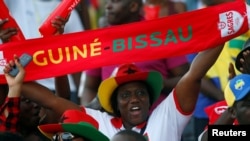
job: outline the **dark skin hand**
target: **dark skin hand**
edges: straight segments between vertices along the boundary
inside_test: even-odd
[[[56,16],[54,20],[51,21],[52,26],[56,28],[57,30],[57,32],[53,35],[59,35],[64,33],[64,29],[65,25],[67,22],[69,18],[69,16],[65,19],[61,17],[57,16]]]
[[[9,41],[11,36],[16,35],[18,31],[18,28],[12,27],[7,28],[3,29],[3,25],[7,23],[9,21],[6,17],[6,19],[0,20],[0,38],[3,42],[4,43],[10,42]],[[69,18],[69,16],[65,19],[61,17],[57,16],[56,18],[55,16],[55,19],[51,21],[52,26],[56,28],[56,33],[53,35],[58,35],[63,34],[65,25],[67,22]]]
[[[250,74],[250,50],[247,50],[243,52],[243,58],[240,59],[240,61],[242,65],[242,67],[240,69],[241,72],[246,74]]]
[[[10,37],[17,34],[18,30],[18,29],[13,27],[9,28],[3,29],[3,25],[9,21],[9,19],[5,18],[7,19],[4,19],[0,20],[0,39],[1,39],[3,43],[5,43],[9,42]]]

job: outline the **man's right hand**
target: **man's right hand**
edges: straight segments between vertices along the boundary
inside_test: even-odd
[[[0,19],[0,39],[1,39],[3,43],[9,42],[9,41],[12,36],[17,34],[18,30],[19,29],[12,27],[14,28],[7,28],[3,29],[4,24],[8,22],[8,21],[7,17],[6,19]]]

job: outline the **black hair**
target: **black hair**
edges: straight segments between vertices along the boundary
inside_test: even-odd
[[[135,131],[126,129],[126,130],[119,131],[119,132],[115,134],[117,135],[123,135],[128,136],[133,138],[137,141],[147,141],[147,138],[145,137],[141,134]]]
[[[113,115],[119,117],[121,116],[120,112],[118,108],[117,96],[118,94],[118,88],[127,83],[123,83],[125,84],[122,84],[115,89],[112,94],[110,98],[111,108],[112,106],[113,111]],[[137,81],[140,82],[146,85],[147,90],[149,93],[149,95],[150,105],[154,104],[153,103],[153,92],[152,88],[147,82],[143,81]]]

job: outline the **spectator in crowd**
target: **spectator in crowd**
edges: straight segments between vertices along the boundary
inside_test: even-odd
[[[42,136],[40,132],[38,131],[37,126],[40,124],[46,123],[57,122],[60,116],[57,117],[54,113],[46,109],[46,110],[36,103],[22,95],[21,98],[19,119],[17,123],[17,131],[23,136],[26,141],[46,141],[46,138]],[[57,91],[55,91],[55,94],[63,97],[64,98],[69,98],[66,96],[70,95],[70,90],[68,82],[68,79],[67,74],[66,76],[62,76],[58,77],[55,78],[55,82],[54,86],[56,84]],[[56,17],[52,22],[52,26],[56,28],[57,30],[58,31],[54,34],[56,35],[61,34],[64,32],[63,24],[64,26],[68,19],[64,19],[60,17]],[[2,41],[7,42],[10,37],[17,32],[16,28],[11,28],[3,29],[1,28],[0,33],[0,37]],[[2,19],[0,23],[0,27],[3,27],[2,25],[4,25],[7,21],[8,23],[8,19]],[[0,88],[6,91],[6,89],[4,85]],[[34,94],[35,92],[39,93],[40,92],[36,90],[32,90]]]
[[[10,61],[9,65],[6,65],[5,69],[4,70],[9,89],[4,88],[4,91],[8,91],[9,92],[7,96],[7,98],[5,95],[1,95],[1,97],[6,97],[5,102],[1,104],[0,113],[0,130],[5,135],[1,135],[0,139],[1,138],[4,140],[15,140],[36,141],[46,141],[46,139],[41,136],[40,137],[40,132],[37,132],[37,126],[39,123],[40,119],[39,114],[40,110],[40,106],[23,97],[21,94],[21,86],[23,85],[23,81],[25,74],[25,72],[23,68],[20,64],[16,55],[14,57],[14,61]],[[14,65],[19,69],[19,72],[16,77],[11,77],[8,73]],[[5,85],[1,85],[1,88],[5,87]],[[15,60],[15,65],[14,63]]]
[[[176,84],[180,78],[182,76],[186,73],[189,67],[189,64],[185,56],[178,56],[176,57],[166,58],[155,60],[145,61],[139,62],[135,62],[136,65],[142,69],[147,70],[155,70],[160,72],[164,78],[164,85],[161,96],[156,103],[152,107],[152,109],[156,107],[168,94]],[[106,10],[106,20],[108,21],[109,25],[113,26],[125,24],[135,22],[139,22],[144,20],[140,12],[143,5],[142,0],[120,0],[118,1],[108,1],[105,6]],[[101,109],[100,105],[96,96],[98,88],[102,80],[108,78],[112,73],[112,71],[119,65],[115,65],[111,66],[105,66],[96,69],[86,70],[86,76],[84,84],[83,93],[79,95],[81,96],[81,104],[95,109]]]
[[[15,132],[20,135],[21,135],[24,140],[27,141],[45,141],[49,140],[43,136],[37,128],[38,125],[42,123],[47,123],[52,121],[56,122],[59,120],[51,120],[50,118],[56,119],[56,115],[54,115],[54,113],[49,111],[42,117],[39,115],[41,107],[37,104],[21,95],[20,97],[13,97],[14,94],[12,94],[12,97],[7,97],[5,102],[1,105],[0,114],[1,112],[0,121],[0,131],[8,131]],[[3,91],[8,91],[8,89],[4,88]],[[5,85],[1,85],[1,88],[5,87]],[[5,95],[1,95],[1,97],[6,97]],[[33,91],[34,94],[37,91]],[[62,86],[65,87],[65,85]],[[18,93],[15,94],[18,95]]]
[[[61,0],[18,0],[20,1],[12,0],[5,0],[5,2],[11,14],[18,24],[26,39],[40,38],[42,36],[41,35],[38,29],[43,23],[46,20],[50,13],[52,13],[55,8],[60,4]],[[63,27],[64,31],[60,32],[65,34],[70,33],[82,31],[84,31],[83,23],[82,23],[80,18],[79,15],[75,9],[71,12],[69,19],[68,17],[67,25],[66,23],[64,28],[64,25]],[[69,94],[68,98],[69,98],[73,101],[79,103],[77,95],[77,92],[79,84],[81,72],[77,72],[79,73],[70,74],[68,75],[69,79],[71,94]],[[55,91],[54,82],[54,78],[47,78],[45,79],[37,80],[37,82],[49,88],[53,91]],[[0,39],[4,40],[3,38]],[[11,32],[14,33],[16,32]]]
[[[35,137],[39,135],[39,132],[36,133],[38,134],[34,134],[37,128],[36,128],[39,122],[39,118],[38,114],[40,110],[38,109],[40,108],[33,108],[32,110],[28,104],[32,104],[31,102],[27,102],[27,100],[24,101],[24,100],[23,96],[19,96],[21,95],[21,87],[25,74],[25,72],[23,68],[19,63],[17,60],[17,56],[13,56],[15,57],[15,66],[18,67],[19,71],[18,75],[17,75],[14,80],[9,74],[5,73],[6,79],[9,86],[9,90],[8,88],[9,93],[5,101],[1,106],[0,111],[1,115],[0,116],[0,130],[2,133],[0,140],[17,141],[15,140],[36,141],[41,141],[36,139]],[[6,66],[4,72],[6,72],[11,69],[12,66],[13,68],[14,62],[10,62],[11,66]],[[42,141],[47,141],[43,139],[45,138],[41,138]],[[37,112],[37,116],[35,115]],[[33,134],[29,134],[32,132]],[[4,95],[1,96],[5,97]],[[36,110],[36,112],[33,111]]]
[[[250,97],[249,93],[250,89],[249,90],[250,80],[250,75],[248,74],[239,74],[229,81],[224,93],[225,95],[225,100],[227,104],[228,108],[228,109],[224,111],[224,112],[218,119],[215,123],[216,124],[230,124],[232,125],[236,118],[238,124],[241,125],[249,125],[250,123],[248,113],[250,108],[249,107],[249,101]],[[207,141],[208,139],[208,134],[206,129],[201,135],[200,134],[199,140],[203,141]],[[237,84],[237,88],[236,86]]]
[[[217,103],[219,106],[223,106],[226,107],[226,108],[223,113],[217,114],[209,115],[210,125],[213,124],[217,124],[221,125],[226,124],[240,124],[242,123],[238,123],[237,116],[233,116],[231,107],[229,106],[228,105],[227,99],[224,100],[226,101],[220,101],[213,105],[210,106],[216,106]],[[239,71],[243,74],[250,74],[250,61],[249,63],[250,57],[250,37],[245,43],[242,50],[240,52],[237,56],[235,61],[235,65],[238,71]],[[235,71],[234,66],[231,62],[229,65],[229,79],[233,79],[237,75]],[[207,141],[208,136],[207,129],[206,127],[205,129],[199,136],[199,141]],[[231,85],[229,85],[231,81],[232,80],[230,80],[227,85],[226,90],[228,90]],[[224,92],[225,97],[226,99],[226,92],[229,92],[227,91]],[[234,111],[238,111],[240,109],[239,107]],[[212,117],[210,117],[214,115],[216,116]],[[244,99],[243,97],[242,100]]]
[[[223,71],[225,64],[233,63],[234,62],[237,55],[240,51],[243,46],[245,41],[248,38],[246,33],[229,41],[225,43],[225,46],[222,51],[219,57],[219,58],[207,73],[204,81],[211,81],[209,82],[213,84],[208,85],[209,83],[201,89],[201,92],[198,98],[197,104],[193,116],[194,120],[195,138],[196,136],[196,140],[201,132],[202,132],[209,122],[209,118],[204,109],[209,106],[224,99],[223,93],[229,79],[228,74]],[[241,73],[238,71],[236,71],[236,75],[237,74]]]
[[[82,110],[83,113],[89,115],[97,122],[99,126],[98,130],[109,138],[113,137],[119,130],[130,129],[147,136],[149,140],[154,141],[169,139],[169,140],[176,141],[181,139],[181,135],[184,128],[190,119],[195,106],[202,79],[208,70],[216,60],[222,49],[223,45],[204,51],[198,54],[187,72],[179,81],[176,86],[172,91],[153,111],[149,116],[149,109],[161,93],[163,81],[162,76],[158,71],[142,71],[133,64],[125,64],[119,67],[115,75],[102,81],[98,91],[98,96],[101,104],[105,111],[105,112],[84,107],[82,107],[66,99],[56,96],[45,87],[33,82],[27,82],[23,85],[22,90],[24,96],[44,107],[53,111],[57,115],[62,115],[66,110],[71,109]],[[32,92],[34,90],[39,91],[40,94]],[[177,129],[171,128],[168,127],[175,127]]]
[[[202,132],[209,122],[209,119],[207,114],[206,114],[204,109],[209,106],[219,101],[224,100],[223,92],[229,79],[228,80],[228,75],[223,69],[225,68],[225,64],[234,63],[235,59],[237,55],[241,50],[245,42],[249,37],[249,32],[246,33],[241,35],[237,37],[226,42],[222,52],[217,60],[207,73],[203,81],[207,83],[201,88],[201,92],[199,95],[197,103],[192,120],[193,120],[194,132],[195,140],[198,140],[197,139],[201,132]],[[209,1],[203,0],[205,6],[211,6],[221,4],[232,1],[230,0]],[[192,59],[190,59],[192,55],[188,55],[188,57],[190,61],[190,63]],[[238,74],[241,72],[237,71],[235,72]]]
[[[18,58],[15,54],[14,59],[14,61],[10,61],[9,64],[5,66],[4,71],[5,76],[8,86],[8,94],[5,100],[5,102],[1,105],[0,110],[0,131],[3,132],[3,131],[10,132],[17,132],[17,123],[19,118],[20,108],[20,101],[21,89],[25,75],[25,71],[22,65],[19,63]],[[18,74],[15,76],[11,76],[9,73],[13,66],[16,66],[19,70]]]

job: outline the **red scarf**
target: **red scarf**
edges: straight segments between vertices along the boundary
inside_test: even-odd
[[[0,64],[4,65],[5,61],[13,58],[13,54],[20,55],[25,52],[33,56],[33,60],[26,68],[27,74],[25,80],[34,80],[62,75],[99,67],[124,63],[150,60],[189,54],[201,51],[221,44],[248,31],[248,20],[246,4],[242,0],[238,0],[234,2],[231,2],[198,10],[170,16],[154,20],[145,21],[95,30],[42,38],[8,43],[0,45]],[[0,74],[0,83],[6,83],[4,76]]]

